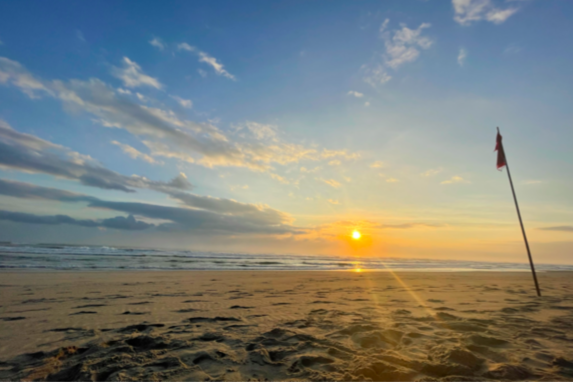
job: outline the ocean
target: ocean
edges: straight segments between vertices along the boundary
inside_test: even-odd
[[[0,269],[75,270],[246,270],[385,270],[432,271],[529,271],[529,263],[502,263],[467,261],[391,258],[363,258],[313,255],[294,255],[217,253],[194,251],[185,251],[97,246],[83,246],[48,244],[23,244],[1,243],[0,248]],[[573,271],[573,265],[535,264],[538,271]]]

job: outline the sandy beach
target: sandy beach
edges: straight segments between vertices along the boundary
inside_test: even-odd
[[[539,275],[543,298],[536,297],[530,273],[463,272],[453,273],[324,272],[206,271],[140,272],[2,272],[0,303],[0,380],[375,380],[573,380],[573,274],[565,272],[546,272]]]

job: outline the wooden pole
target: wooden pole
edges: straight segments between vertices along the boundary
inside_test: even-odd
[[[503,151],[505,159],[505,164],[515,204],[525,244],[534,281],[538,297],[541,297],[540,289],[537,278],[536,273],[529,246],[521,215],[512,180],[509,167],[507,163],[507,157]],[[502,145],[501,151],[504,150]],[[499,127],[498,130],[499,133]]]

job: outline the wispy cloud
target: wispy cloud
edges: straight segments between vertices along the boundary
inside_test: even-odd
[[[553,227],[548,227],[538,228],[541,230],[552,231],[569,232],[573,232],[573,226],[551,226]]]
[[[179,178],[169,182],[153,181],[137,175],[126,176],[105,168],[96,162],[90,157],[68,149],[64,147],[42,139],[33,135],[21,133],[13,129],[5,121],[0,121],[0,167],[8,169],[31,173],[41,173],[77,181],[84,185],[102,189],[117,190],[125,192],[135,192],[134,188],[145,188],[163,192],[170,188],[191,189],[192,185],[188,181],[182,182]]]
[[[334,188],[338,188],[341,187],[341,183],[333,179],[329,179],[317,178],[317,180],[321,181],[326,184]]]
[[[179,105],[185,108],[192,108],[193,104],[191,100],[184,99],[180,97],[176,96],[172,96],[170,97],[176,100]]]
[[[236,80],[235,76],[229,73],[219,61],[214,57],[205,52],[200,50],[193,46],[192,46],[185,42],[177,44],[177,49],[180,51],[184,51],[193,52],[197,54],[199,58],[199,62],[204,63],[212,67],[217,75],[223,76],[232,80]],[[206,74],[203,70],[198,72],[205,78]]]
[[[18,63],[5,58],[0,58],[0,83],[13,85],[32,97],[47,95],[61,100],[67,110],[83,111],[93,116],[93,120],[103,126],[124,129],[136,136],[151,150],[150,155],[154,157],[162,156],[200,165],[211,168],[218,166],[237,167],[245,167],[253,171],[274,172],[274,166],[307,161],[319,161],[325,159],[353,160],[360,157],[360,153],[354,153],[344,149],[332,150],[292,143],[279,138],[274,127],[253,122],[248,123],[240,135],[229,134],[224,132],[211,123],[197,122],[186,119],[171,110],[143,105],[123,96],[127,90],[116,90],[98,79],[61,81],[37,79]]]
[[[371,65],[365,65],[361,68],[365,71],[364,81],[374,87],[381,85],[389,81],[393,77],[388,73],[389,69],[395,70],[407,63],[410,63],[418,59],[421,49],[428,49],[432,46],[434,41],[430,38],[423,35],[423,30],[428,28],[432,25],[423,22],[417,29],[410,29],[404,24],[400,24],[401,28],[391,31],[387,30],[389,19],[386,19],[380,28],[381,38],[384,40],[385,52],[382,56],[382,61]]]
[[[199,61],[207,64],[211,66],[215,71],[218,75],[221,75],[228,78],[232,80],[236,80],[235,76],[226,71],[221,63],[217,61],[217,59],[204,52],[199,52]]]
[[[126,144],[123,144],[115,140],[111,142],[111,143],[120,147],[122,151],[130,156],[131,158],[136,159],[141,159],[151,164],[157,164],[162,163],[157,161],[152,157],[146,154],[139,151],[133,147]]]
[[[83,31],[77,30],[76,31],[76,35],[77,39],[81,41],[82,42],[86,42],[86,40],[82,32]]]
[[[331,204],[335,205],[339,205],[341,203],[337,200],[331,199],[326,200]]]
[[[468,54],[466,49],[465,48],[461,48],[459,51],[457,59],[458,64],[462,67],[464,66],[467,55]]]
[[[381,168],[385,166],[384,162],[380,161],[376,161],[371,164],[370,163],[370,168]]]
[[[459,176],[452,176],[450,179],[443,181],[439,184],[447,185],[445,184],[463,183],[468,183],[470,182],[466,180]]]
[[[420,174],[421,176],[425,177],[429,177],[434,176],[442,172],[444,170],[441,168],[438,168],[434,169],[430,169]]]
[[[350,91],[346,94],[352,96],[353,96],[357,98],[361,98],[365,95],[364,94],[356,91]]]
[[[515,7],[511,7],[503,9],[496,7],[491,0],[452,0],[452,4],[455,11],[454,20],[461,25],[468,26],[475,22],[484,20],[496,24],[500,24],[506,21],[510,17],[517,12],[519,8]]]
[[[133,88],[143,86],[149,86],[158,89],[162,89],[162,84],[155,78],[149,76],[143,73],[140,66],[136,63],[132,61],[127,57],[123,57],[123,67],[121,68],[113,67],[112,74],[123,82],[125,86]]]
[[[395,183],[399,182],[399,180],[395,178],[388,178],[387,177],[386,182],[391,183]]]
[[[149,41],[150,45],[151,45],[162,51],[165,49],[165,46],[161,39],[156,37]]]

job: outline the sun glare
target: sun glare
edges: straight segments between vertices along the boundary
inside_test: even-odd
[[[359,231],[355,230],[352,233],[352,238],[356,240],[360,239],[362,235],[361,234]]]

